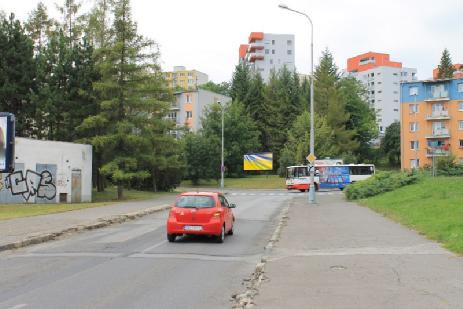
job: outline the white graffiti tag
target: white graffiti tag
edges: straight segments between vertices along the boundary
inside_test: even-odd
[[[51,201],[56,195],[56,188],[53,182],[52,174],[48,171],[44,171],[40,174],[36,172],[31,170],[27,170],[25,179],[22,171],[18,171],[10,174],[5,178],[6,184],[5,188],[10,189],[12,195],[22,195],[27,202],[31,196],[36,196],[40,198],[45,198]]]

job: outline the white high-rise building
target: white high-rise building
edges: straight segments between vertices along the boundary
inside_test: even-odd
[[[248,40],[248,44],[241,44],[239,50],[239,61],[249,64],[251,71],[260,73],[264,81],[267,82],[273,69],[276,73],[285,66],[291,72],[295,70],[295,44],[294,35],[288,34],[274,34],[259,32],[251,32]]]
[[[389,54],[370,52],[347,59],[347,71],[349,75],[353,76],[363,83],[367,90],[367,100],[377,113],[377,123],[380,135],[384,135],[386,128],[395,121],[400,121],[400,83],[418,80],[416,74],[417,70],[413,68],[403,68],[401,62],[391,62]]]

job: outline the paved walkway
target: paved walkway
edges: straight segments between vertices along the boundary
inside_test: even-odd
[[[41,236],[46,235],[58,234],[73,229],[82,229],[86,227],[90,227],[119,218],[122,216],[133,215],[152,212],[165,208],[173,202],[175,195],[169,195],[150,200],[126,202],[122,202],[99,207],[89,208],[60,213],[13,219],[0,221],[0,248],[3,249],[10,244],[18,244],[25,240],[32,239],[40,239]],[[43,239],[40,242],[47,240]]]
[[[331,196],[319,196],[318,205],[308,205],[304,197],[296,197],[294,203],[290,208],[287,221],[283,229],[280,240],[272,250],[264,271],[266,279],[261,283],[258,295],[253,299],[257,308],[429,308],[463,308],[463,259],[442,248],[439,244],[428,240],[417,233],[387,219],[365,207],[343,201],[343,196],[333,195]]]

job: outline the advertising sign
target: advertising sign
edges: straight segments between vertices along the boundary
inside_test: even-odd
[[[269,152],[264,152],[262,153],[253,153],[244,155],[244,170],[247,171],[271,170],[273,170],[273,153]]]
[[[15,134],[15,118],[13,114],[9,113],[0,113],[0,172],[5,172],[9,173],[14,171],[14,148],[15,144],[14,140]]]

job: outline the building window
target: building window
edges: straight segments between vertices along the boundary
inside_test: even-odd
[[[459,123],[459,130],[463,130],[463,121],[460,120]]]
[[[398,112],[400,110],[396,109],[393,109],[394,112]]]
[[[272,54],[275,54],[275,50],[273,48],[272,50]]]
[[[418,94],[418,87],[414,86],[415,87],[410,87],[409,90],[409,95],[412,96],[417,96]]]
[[[410,161],[410,167],[413,168],[418,168],[419,166],[419,159],[413,159],[411,160]]]
[[[458,92],[463,92],[463,83],[459,83],[457,86]]]
[[[409,107],[409,112],[412,113],[418,113],[418,104],[410,104]]]
[[[418,150],[419,148],[419,141],[410,141],[410,149],[413,150]]]
[[[272,45],[275,45],[275,40],[272,40]]]
[[[378,94],[383,92],[380,90],[379,89]]]
[[[411,132],[415,132],[418,131],[418,123],[416,122],[410,122],[410,130]]]
[[[191,96],[190,95],[186,95],[186,101],[187,103],[191,103]]]
[[[269,49],[265,49],[265,54],[269,54]]]
[[[273,59],[270,59],[270,64],[273,64]]]
[[[290,55],[292,54],[292,50],[287,50],[287,54]]]
[[[194,73],[190,72],[189,71],[188,76],[193,76],[193,74]]]
[[[459,102],[458,107],[459,105],[459,111],[463,111],[463,102]]]
[[[186,117],[187,119],[192,118],[192,111],[186,111]]]
[[[379,131],[382,133],[384,133],[383,126],[379,126]]]
[[[292,45],[292,40],[287,40],[287,45]]]
[[[459,148],[463,148],[463,140],[460,139],[459,142]]]

